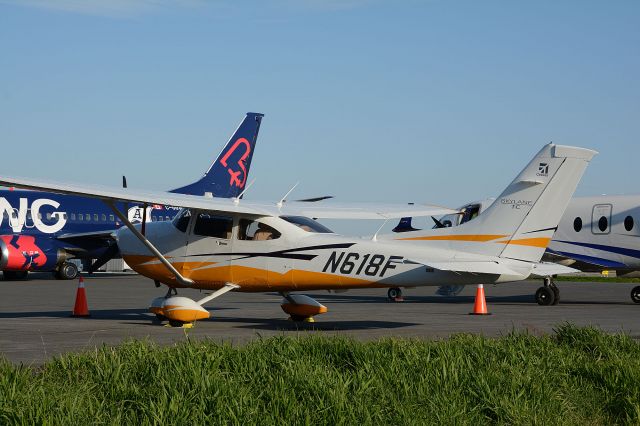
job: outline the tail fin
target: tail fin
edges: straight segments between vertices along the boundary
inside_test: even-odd
[[[454,250],[533,262],[539,262],[556,229],[561,218],[589,162],[597,152],[582,148],[550,144],[543,147],[539,152],[516,178],[491,205],[475,219],[453,228],[434,229],[426,235],[400,239],[440,241],[448,245]]]
[[[169,192],[196,195],[204,195],[209,192],[216,197],[227,198],[237,197],[245,188],[261,122],[264,115],[257,113],[248,113],[218,156],[201,179],[188,185],[173,190]]]

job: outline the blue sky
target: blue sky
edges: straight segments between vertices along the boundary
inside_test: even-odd
[[[640,155],[640,1],[468,1],[300,0],[248,1],[0,0],[0,137],[4,157],[1,174],[40,177],[118,185],[122,174],[127,174],[130,186],[167,190],[195,179],[205,170],[247,110],[266,113],[250,177],[257,179],[247,198],[264,200],[280,198],[296,181],[302,182],[293,196],[334,195],[345,201],[429,202],[452,206],[498,194],[542,145],[550,141],[600,150],[577,190],[579,195],[638,193],[638,159]]]

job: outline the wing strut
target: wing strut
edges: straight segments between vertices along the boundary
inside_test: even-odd
[[[175,277],[178,282],[184,286],[191,286],[194,282],[190,279],[182,276],[168,260],[164,257],[160,251],[156,249],[148,239],[138,231],[135,227],[121,211],[117,208],[113,202],[109,201],[105,201],[105,202],[125,225],[151,252]]]

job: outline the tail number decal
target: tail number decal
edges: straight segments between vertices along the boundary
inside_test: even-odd
[[[352,274],[359,275],[363,273],[368,276],[375,276],[384,277],[386,272],[391,269],[395,269],[397,263],[402,263],[403,256],[391,256],[387,257],[380,254],[366,254],[362,255],[356,252],[332,252],[323,269],[322,272],[327,272],[328,270],[332,273],[338,272],[342,274],[348,275]]]

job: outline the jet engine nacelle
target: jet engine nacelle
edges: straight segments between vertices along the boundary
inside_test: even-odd
[[[66,255],[64,251],[52,245],[48,239],[44,239],[29,235],[2,235],[0,238],[0,270],[21,271],[34,271],[38,270],[47,271],[54,270],[58,264],[66,261]]]

